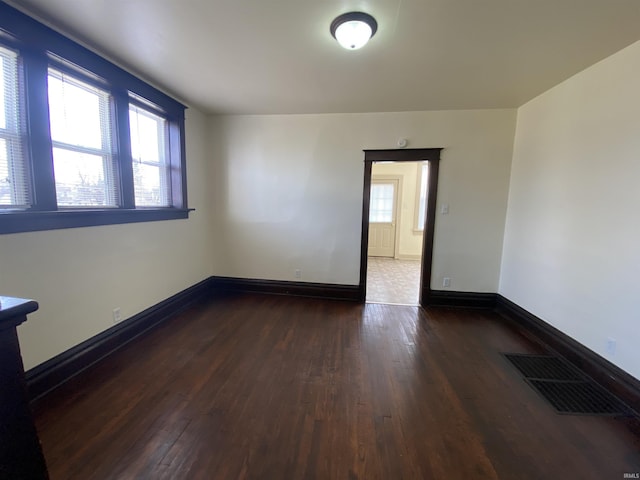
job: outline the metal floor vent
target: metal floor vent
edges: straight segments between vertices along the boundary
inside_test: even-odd
[[[561,414],[571,414],[617,416],[633,415],[631,409],[620,400],[594,382],[570,364],[560,358],[551,355],[529,354],[508,354],[503,354],[523,375],[526,381]]]
[[[571,414],[600,415],[610,415],[615,416],[626,415],[630,413],[626,405],[608,392],[592,382],[588,381],[578,382],[562,382],[526,379],[528,383],[534,387],[544,398],[548,400],[559,413]]]
[[[529,354],[503,354],[522,374],[525,378],[532,379],[557,380],[560,381],[584,381],[588,379],[576,368],[557,357],[549,355]]]

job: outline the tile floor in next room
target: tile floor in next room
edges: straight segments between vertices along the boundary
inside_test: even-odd
[[[367,270],[367,287],[366,302],[406,305],[418,305],[421,265],[420,260],[409,260],[369,256]]]

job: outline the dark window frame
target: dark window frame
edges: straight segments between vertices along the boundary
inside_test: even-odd
[[[154,87],[70,39],[0,1],[0,43],[19,51],[22,63],[23,93],[21,100],[25,109],[26,160],[30,170],[31,206],[28,210],[0,209],[0,234],[126,223],[130,223],[188,218],[187,194],[185,144],[185,106]],[[70,208],[57,206],[48,111],[47,78],[48,67],[64,70],[83,81],[109,91],[111,95],[114,129],[112,133],[114,137],[120,205],[115,208]],[[167,120],[170,173],[169,179],[171,207],[135,207],[129,124],[129,103],[151,108]]]

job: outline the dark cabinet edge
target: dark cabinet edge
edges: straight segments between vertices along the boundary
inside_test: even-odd
[[[21,323],[26,319],[26,315],[35,311],[38,310],[39,306],[37,302],[33,300],[6,296],[0,296],[0,322],[4,323],[5,322],[14,325]],[[18,322],[10,322],[8,321],[17,317],[22,319]]]

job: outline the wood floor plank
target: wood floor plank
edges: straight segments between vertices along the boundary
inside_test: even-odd
[[[368,479],[487,479],[622,478],[623,473],[640,472],[640,439],[631,419],[559,415],[525,383],[500,352],[536,353],[541,348],[503,323],[494,313],[475,310],[422,308],[260,295],[237,295],[194,306],[129,344],[47,396],[36,408],[36,421],[52,479]]]

